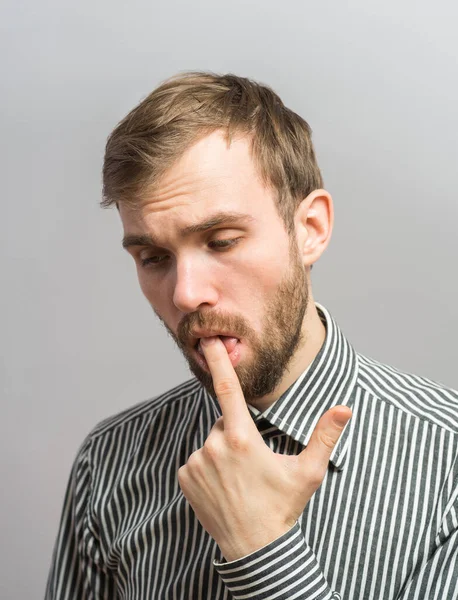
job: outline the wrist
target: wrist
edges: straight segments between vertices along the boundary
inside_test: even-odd
[[[218,543],[218,545],[224,558],[227,562],[231,562],[249,555],[265,547],[283,535],[291,529],[294,524],[286,524],[281,527],[261,531],[248,537],[240,538],[236,540],[225,540],[224,542]]]

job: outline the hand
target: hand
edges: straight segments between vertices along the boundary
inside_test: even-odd
[[[219,338],[214,337],[201,340],[201,345],[213,379],[214,387],[223,414],[215,423],[203,447],[193,453],[186,464],[178,470],[179,485],[201,524],[217,543],[228,562],[249,554],[273,541],[291,529],[325,476],[332,451],[345,425],[351,417],[351,410],[345,406],[336,406],[327,411],[319,420],[307,447],[297,456],[277,454],[268,448],[253,421],[246,404],[238,378],[228,356],[225,346]]]

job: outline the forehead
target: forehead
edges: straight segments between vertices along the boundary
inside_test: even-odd
[[[262,220],[278,218],[273,200],[273,192],[263,184],[252,160],[250,149],[250,140],[245,137],[234,138],[229,148],[222,132],[217,131],[202,139],[188,149],[161,178],[154,188],[133,208],[120,205],[120,214],[123,222],[125,233],[133,233],[146,228],[164,234],[201,222],[206,217],[217,212],[237,212]]]

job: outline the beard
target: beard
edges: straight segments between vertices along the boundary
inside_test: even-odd
[[[187,314],[178,325],[177,334],[173,333],[160,316],[156,313],[184,355],[191,371],[211,395],[216,398],[211,374],[201,368],[190,352],[189,343],[192,329],[205,328],[215,330],[230,331],[245,342],[251,348],[253,359],[245,361],[241,360],[235,368],[245,400],[249,403],[274,391],[281,381],[296,350],[302,346],[305,341],[302,329],[303,320],[308,306],[309,296],[308,284],[304,267],[301,261],[297,247],[291,243],[289,269],[279,285],[273,297],[266,303],[262,334],[257,334],[241,315],[225,315],[219,312],[195,312]]]

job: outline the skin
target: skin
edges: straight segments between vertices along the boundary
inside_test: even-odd
[[[302,325],[309,297],[304,268],[300,260],[296,247],[291,244],[290,253],[290,266],[285,266],[284,274],[273,296],[265,301],[262,335],[258,335],[251,326],[250,322],[240,314],[222,315],[218,312],[193,312],[183,317],[178,327],[177,335],[164,323],[166,327],[179,346],[185,356],[192,371],[212,395],[216,396],[212,377],[207,365],[202,365],[202,360],[189,347],[189,339],[199,326],[222,332],[231,331],[240,341],[238,349],[248,347],[253,358],[241,360],[235,367],[242,391],[247,402],[257,403],[259,398],[265,397],[277,387],[294,356],[295,351],[304,344]]]
[[[333,198],[324,190],[316,190],[303,199],[295,215],[295,236],[289,236],[275,206],[273,192],[261,183],[251,159],[248,140],[242,137],[234,140],[229,148],[220,132],[215,132],[196,143],[169,169],[156,186],[135,208],[120,205],[119,210],[124,229],[125,247],[135,260],[140,286],[151,306],[183,351],[194,373],[218,399],[222,412],[203,447],[192,454],[178,472],[179,483],[201,524],[217,542],[227,561],[244,556],[280,536],[291,527],[324,477],[331,452],[352,412],[346,407],[334,407],[321,418],[306,449],[298,456],[281,456],[270,451],[254,425],[246,403],[264,410],[288,389],[313,360],[323,344],[326,333],[314,303],[310,282],[310,265],[316,262],[328,245],[333,225]],[[263,372],[262,348],[277,352],[275,362],[282,361],[277,373],[263,387],[252,373]],[[234,367],[222,342],[210,333],[232,331],[240,339],[238,363]],[[224,221],[206,231],[188,230],[215,214],[231,212],[244,216],[232,222]],[[206,328],[207,344],[201,343],[207,364],[200,364],[193,347],[197,339],[192,334]],[[278,312],[279,301],[286,311],[282,316]],[[287,343],[295,334],[297,339],[289,348]],[[231,245],[221,249],[222,239]],[[154,247],[147,240],[147,236],[154,238]]]

